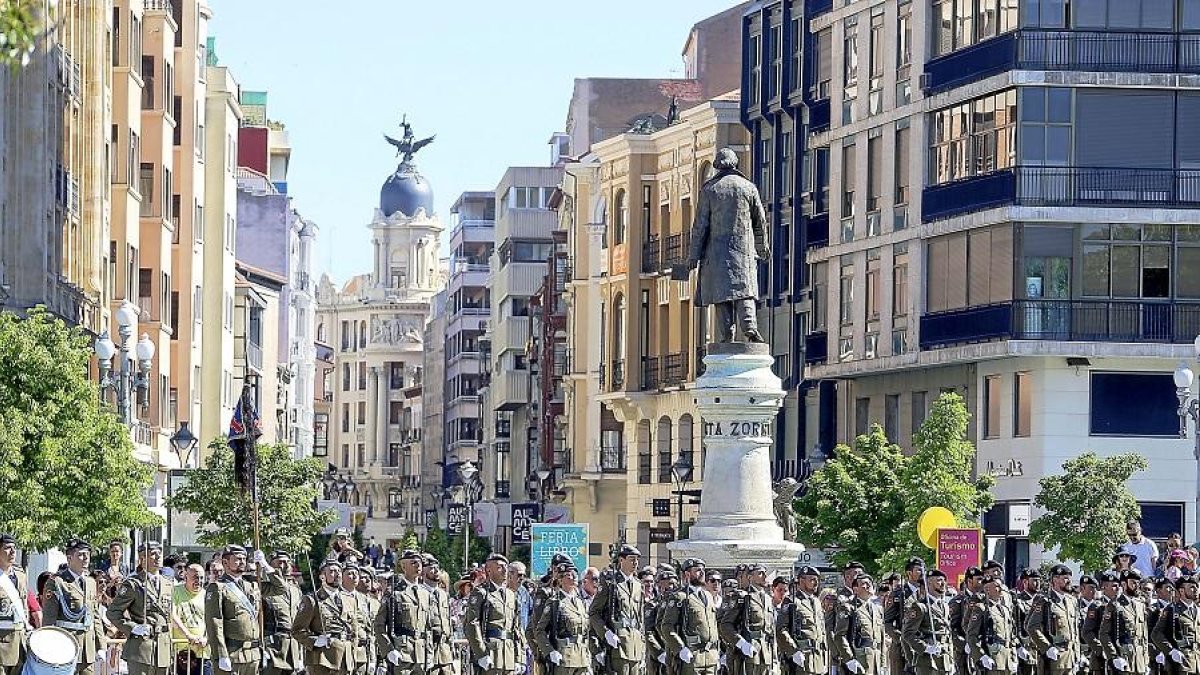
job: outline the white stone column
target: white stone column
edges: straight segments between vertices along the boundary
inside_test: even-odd
[[[384,465],[384,459],[388,456],[387,451],[390,446],[390,412],[388,400],[389,383],[383,366],[374,366],[372,370],[372,378],[375,383],[378,427],[380,431],[379,436],[373,449],[374,463],[379,466]]]

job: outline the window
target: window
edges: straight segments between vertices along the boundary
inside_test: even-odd
[[[899,440],[899,432],[900,395],[896,394],[890,394],[885,397],[884,431],[888,440],[895,443]]]
[[[781,186],[780,196],[787,197],[793,195],[793,185],[794,179],[792,171],[792,132],[782,132],[780,139],[780,149],[781,179],[783,182]],[[685,222],[690,228],[690,218],[685,218]]]
[[[642,184],[641,218],[640,225],[646,239],[650,238],[652,222],[651,220],[652,212],[652,189],[650,184]]]
[[[843,27],[843,97],[851,100],[857,96],[858,74],[857,17],[852,16],[844,20]]]
[[[883,172],[881,151],[882,129],[877,128],[868,132],[867,153],[867,197],[866,208],[868,213],[879,212],[882,190],[882,176]]]
[[[1013,400],[1013,437],[1027,437],[1031,435],[1031,395],[1032,391],[1031,378],[1031,372],[1019,372],[1014,375]]]
[[[827,213],[829,209],[830,163],[830,147],[819,147],[813,149],[809,155],[811,159],[812,171],[811,197],[813,205],[813,214],[819,214]]]
[[[194,242],[198,244],[203,243],[204,235],[203,237],[204,229],[202,225],[204,222],[204,206],[197,200],[194,205],[194,216],[192,229]]]
[[[357,389],[364,392],[367,388],[367,364],[364,360],[357,363]]]
[[[999,375],[984,377],[983,398],[983,408],[984,412],[983,429],[984,438],[990,439],[1000,437],[1001,379]]]
[[[615,206],[614,213],[615,217],[614,232],[614,244],[625,244],[628,215],[628,207],[625,189],[618,189],[614,199]]]
[[[896,61],[898,68],[898,79],[908,78],[908,67],[912,62],[912,6],[910,2],[903,2],[898,8],[897,46]]]
[[[880,316],[881,279],[881,271],[880,248],[867,250],[866,294],[865,313],[867,322],[878,321]]]
[[[652,484],[652,458],[650,424],[649,420],[640,420],[637,426],[638,476],[638,484]]]
[[[1200,284],[1196,279],[1194,263],[1200,262],[1200,239],[1200,229],[1195,226],[1173,226],[1152,224],[1128,224],[1096,225],[1082,225],[1083,253],[1083,297],[1163,299],[1172,298],[1172,282],[1176,287],[1175,294],[1180,297],[1193,298],[1200,294]]]
[[[153,213],[154,175],[154,165],[151,163],[140,163],[139,170],[138,190],[141,197],[139,215],[142,217],[150,217]]]
[[[347,363],[342,363],[342,391],[350,391],[352,379],[351,366]]]
[[[854,297],[853,291],[854,283],[854,267],[849,256],[843,256],[841,264],[840,287],[840,305],[839,320],[842,325],[853,323]]]
[[[869,114],[876,114],[882,111],[882,92],[884,72],[884,47],[883,43],[884,25],[883,6],[878,6],[871,16],[870,21],[869,44]]]
[[[1021,15],[1020,19],[1021,25],[1027,27],[1060,28],[1066,27],[1066,2],[1062,0],[1023,0],[1020,4]]]
[[[357,403],[357,425],[361,426],[365,425],[366,421],[366,402],[361,401]]]
[[[855,156],[855,145],[852,139],[843,140],[841,160],[842,164],[841,187],[841,218],[853,217],[855,210],[856,161]]]
[[[1102,30],[1122,30],[1139,31],[1172,30],[1174,26],[1175,0],[1075,0],[1070,13],[1076,28]]]
[[[892,313],[895,318],[907,315],[909,306],[908,289],[908,262],[907,243],[893,245],[892,296]]]
[[[1017,0],[934,0],[933,7],[934,29],[933,56],[941,56],[991,38],[999,34],[1014,30],[1017,26]],[[1039,0],[1043,2],[1057,2],[1061,5],[1063,0]],[[1112,0],[1117,3],[1123,0]]]
[[[670,418],[664,416],[658,421],[657,428],[658,458],[658,483],[671,483],[673,479],[671,469],[674,459],[672,448],[672,422]]]
[[[863,397],[855,399],[855,432],[856,436],[866,435],[869,431],[870,425],[870,398]]]
[[[813,319],[812,327],[814,331],[822,331],[827,329],[828,297],[828,262],[813,263],[810,277],[812,285],[811,298],[811,311]]]
[[[746,94],[748,105],[757,105],[760,99],[761,75],[761,45],[762,35],[750,35],[747,53],[750,59],[750,66],[749,89]]]
[[[136,73],[140,76],[140,58],[143,52],[142,45],[141,19],[130,10],[130,18],[127,44],[128,44],[127,60],[126,64]]]
[[[930,239],[927,245],[927,311],[934,312],[1010,301],[1013,295],[1013,234],[1010,226],[1002,225]]]
[[[403,402],[399,401],[389,401],[389,425],[399,425],[403,414]]]
[[[172,194],[173,185],[172,180],[172,172],[164,167],[163,171],[162,184],[163,188],[160,194],[160,200],[162,200],[163,211],[163,219],[174,224],[174,213],[171,209],[174,198]],[[168,195],[172,196],[168,200]]]
[[[350,432],[350,426],[351,416],[349,403],[342,403],[342,423],[341,428],[343,432]]]
[[[1022,164],[1037,166],[1069,166],[1071,162],[1072,136],[1072,93],[1069,88],[1053,87],[1046,88],[1034,87],[1022,87],[1020,91],[1021,138],[1020,155]]]
[[[759,183],[761,195],[765,205],[771,204],[773,200],[772,184],[773,180],[771,160],[773,153],[773,139],[769,138],[761,139],[759,149],[760,170]]]
[[[925,420],[927,412],[927,401],[928,395],[926,391],[914,391],[911,396],[912,400],[911,417],[911,425],[914,436],[919,431]]]
[[[112,33],[111,35],[112,61],[113,68],[121,66],[120,60],[121,29],[121,21],[122,9],[114,6],[112,14]]]
[[[817,33],[815,41],[816,47],[815,63],[813,64],[814,82],[811,93],[813,100],[822,100],[830,97],[830,86],[832,78],[832,28],[826,28]]]
[[[1172,373],[1093,373],[1091,375],[1090,435],[1097,436],[1177,437],[1179,432],[1178,403],[1176,396]]]
[[[341,328],[340,332],[341,336],[341,351],[349,351],[351,348],[352,330],[348,321],[341,321]]]
[[[1015,161],[1016,94],[1012,89],[931,113],[931,142],[929,162],[931,183],[938,184],[984,174],[1012,167]]]
[[[772,69],[771,86],[770,90],[772,99],[779,99],[782,89],[782,25],[776,25],[771,28],[769,51],[769,55]]]

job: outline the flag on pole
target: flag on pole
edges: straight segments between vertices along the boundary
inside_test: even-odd
[[[234,480],[241,488],[250,492],[252,498],[257,499],[256,483],[257,465],[256,440],[262,435],[261,420],[252,402],[250,386],[243,387],[242,394],[235,408],[230,424],[228,443],[234,455]]]

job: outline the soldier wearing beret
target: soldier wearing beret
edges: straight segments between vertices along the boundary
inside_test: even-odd
[[[25,639],[27,631],[31,629],[27,610],[28,584],[26,573],[16,563],[16,543],[14,538],[7,534],[0,534],[0,675],[20,675],[25,659]]]
[[[729,606],[722,612],[718,622],[718,627],[723,640],[734,647],[726,662],[731,671],[745,675],[766,675],[777,660],[775,636],[776,612],[767,583],[767,570],[762,564],[751,564],[746,566],[744,573],[748,583],[746,588],[731,596]]]
[[[90,545],[79,539],[72,539],[63,547],[67,558],[67,567],[51,578],[46,586],[46,593],[52,597],[43,604],[43,626],[53,626],[65,630],[74,636],[79,648],[76,675],[91,675],[98,657],[106,647],[107,641],[104,631],[102,609],[96,582],[88,572],[91,550]]]
[[[255,551],[254,559],[262,573],[259,584],[262,601],[264,642],[263,648],[267,653],[265,668],[266,675],[288,675],[304,669],[304,658],[302,646],[292,635],[293,622],[302,599],[302,593],[292,578],[293,567],[290,555],[284,551],[275,551],[268,562],[263,551]]]
[[[354,626],[355,630],[354,641],[355,675],[374,675],[375,652],[373,627],[376,617],[366,596],[358,590],[358,581],[361,575],[359,566],[353,562],[343,562],[341,580],[343,595],[348,601],[355,614]]]
[[[826,675],[831,668],[823,612],[818,595],[820,584],[820,573],[815,567],[803,566],[797,570],[795,578],[795,591],[776,614],[776,640],[780,661],[784,666],[784,672],[790,675]]]
[[[979,600],[984,574],[980,568],[972,566],[965,571],[963,586],[960,590],[949,602],[951,632],[955,666],[955,671],[961,675],[965,675],[974,671],[971,648],[966,638],[965,629],[971,605]]]
[[[1027,620],[1033,601],[1040,589],[1041,575],[1037,569],[1027,568],[1021,572],[1018,582],[1018,592],[1012,596],[1014,619],[1016,623],[1021,644],[1018,650],[1018,658],[1017,675],[1033,675],[1036,666],[1037,658],[1036,649],[1027,629]]]
[[[906,562],[903,580],[891,591],[889,600],[885,605],[884,613],[885,631],[889,638],[888,655],[889,672],[895,675],[913,675],[911,655],[907,653],[901,635],[903,616],[905,608],[910,601],[917,596],[924,583],[925,571],[925,561],[918,557],[912,557]]]
[[[647,669],[653,675],[662,675],[668,672],[668,655],[662,635],[658,629],[658,621],[661,614],[665,609],[665,604],[674,594],[678,586],[678,576],[672,569],[660,570],[655,575],[655,584],[654,595],[649,603],[646,615]]]
[[[1177,675],[1200,675],[1200,610],[1197,605],[1200,600],[1200,583],[1195,576],[1182,576],[1176,581],[1177,595],[1175,600],[1163,608],[1152,634],[1153,640],[1168,667]]]
[[[1016,652],[1019,642],[1011,611],[1004,599],[1002,579],[997,576],[984,576],[982,586],[982,599],[971,604],[967,610],[965,638],[973,664],[972,670],[982,675],[1007,675],[1015,670]]]
[[[170,636],[172,609],[173,582],[160,573],[162,554],[161,546],[156,542],[144,542],[141,547],[141,569],[134,575],[125,578],[108,607],[106,614],[108,621],[127,635],[121,656],[127,663],[131,675],[166,675],[174,662],[174,651]],[[211,644],[213,634],[210,629],[209,636]]]
[[[578,586],[578,570],[571,562],[561,563],[556,571],[560,589],[548,602],[531,632],[537,651],[549,665],[548,670],[554,675],[580,675],[590,672],[591,654],[587,644],[590,628],[589,610],[580,596]]]
[[[939,673],[950,673],[954,671],[953,639],[949,605],[946,599],[946,575],[936,568],[927,574],[926,583],[918,597],[906,607],[902,628],[902,637],[908,650],[914,655],[914,667],[918,675],[929,675]]]
[[[493,552],[487,559],[484,566],[486,578],[471,594],[463,620],[463,630],[469,645],[471,661],[477,672],[486,675],[507,675],[515,670],[523,671],[525,666],[526,639],[520,628],[516,594],[505,585],[508,561],[505,556]]]
[[[1069,568],[1063,565],[1056,565],[1051,568],[1049,588],[1035,597],[1025,618],[1025,626],[1030,638],[1040,675],[1058,675],[1072,672],[1076,667],[1079,656],[1079,626],[1078,605],[1076,599],[1068,592],[1072,574]]]
[[[374,620],[375,641],[381,673],[391,672],[396,675],[411,675],[425,672],[428,665],[429,612],[432,605],[432,597],[419,578],[423,562],[421,554],[414,550],[404,550],[400,556],[399,564],[401,576],[393,578],[391,587],[385,596],[380,610]]]
[[[1138,595],[1142,575],[1135,569],[1131,568],[1121,573],[1123,592],[1106,605],[1098,634],[1105,658],[1115,672],[1146,673],[1150,668],[1149,644],[1150,630],[1147,624],[1146,605]]]
[[[209,645],[217,662],[217,670],[242,675],[251,675],[258,671],[262,658],[262,637],[259,613],[260,602],[258,586],[243,576],[247,568],[247,550],[241,546],[229,545],[222,552],[223,575],[208,585],[205,600],[205,611]]]
[[[1147,624],[1153,632],[1162,614],[1163,609],[1175,600],[1175,583],[1165,578],[1154,579],[1153,592],[1147,603]],[[1150,648],[1151,662],[1150,675],[1163,675],[1167,672],[1166,657],[1158,648],[1157,644],[1152,636]]]
[[[617,569],[600,583],[597,593],[588,607],[588,614],[591,631],[597,644],[602,646],[600,653],[604,655],[599,672],[615,675],[635,675],[646,661],[645,622],[645,608],[646,598],[641,582],[636,576],[642,553],[635,547],[625,544],[617,552]]]
[[[450,599],[448,591],[440,586],[441,569],[438,560],[431,554],[425,553],[422,557],[422,583],[430,597],[430,605],[428,613],[429,629],[426,641],[428,652],[426,667],[426,675],[446,675],[453,672],[456,663],[452,644],[453,632],[450,610]]]
[[[833,613],[835,617],[832,640],[840,666],[839,673],[854,675],[877,675],[883,671],[884,637],[882,609],[873,602],[874,582],[870,576],[860,573],[854,579],[851,588],[855,595],[852,599],[838,603]]]
[[[1097,592],[1101,582],[1095,577],[1084,575],[1079,579],[1080,655],[1079,675],[1105,675],[1104,670],[1095,670],[1096,665],[1103,666],[1102,650],[1098,641],[1099,622],[1103,615],[1104,606],[1108,600],[1104,594]],[[1095,661],[1099,655],[1099,664]]]
[[[704,588],[705,572],[704,560],[691,558],[684,561],[682,568],[683,575],[682,586],[667,598],[657,617],[657,628],[663,642],[668,662],[676,675],[710,675],[716,671],[719,663],[719,633],[716,614],[716,599]]]
[[[348,675],[356,669],[355,654],[355,641],[358,630],[357,624],[358,618],[354,608],[354,598],[343,590],[341,581],[342,565],[334,558],[329,558],[320,566],[320,586],[316,591],[305,596],[302,600],[293,625],[293,636],[306,647],[305,660],[306,668],[310,675]]]

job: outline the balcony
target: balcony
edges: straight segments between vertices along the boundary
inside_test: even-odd
[[[1040,299],[1017,301],[928,314],[921,318],[920,346],[922,350],[1001,339],[1136,343],[1189,344],[1200,332],[1200,303],[1160,301],[1057,300]]]
[[[1014,202],[1016,191],[1016,181],[1014,171],[1008,170],[927,187],[923,189],[922,212],[922,221],[927,222],[994,207]]]
[[[1200,203],[1200,170],[1188,169],[1081,168],[1077,167],[1021,167],[1016,170],[1017,203],[1030,206],[1108,206],[1119,205],[1159,207],[1180,206],[1193,207]]]
[[[642,257],[641,272],[644,274],[657,274],[660,270],[660,237],[656,234],[651,234],[647,240],[643,242],[642,249]]]
[[[792,478],[802,483],[812,475],[813,469],[811,462],[806,459],[778,459],[771,462],[771,470],[772,482],[777,482],[785,478]]]
[[[662,270],[668,273],[673,266],[685,263],[689,255],[690,249],[690,230],[684,233],[668,235],[663,241],[661,265]]]
[[[644,356],[642,359],[642,390],[658,390],[660,386],[660,359],[656,356]]]
[[[661,387],[681,387],[687,380],[687,376],[688,372],[686,354],[682,352],[668,354],[662,357],[660,362],[661,370]]]
[[[1176,33],[1035,29],[1024,29],[1002,35],[931,60],[925,66],[924,89],[930,93],[944,91],[1003,72],[1016,69],[1024,70],[1185,74],[1200,73],[1200,33]]]

